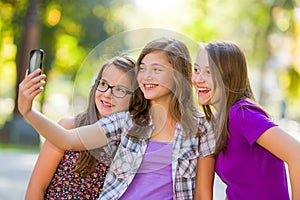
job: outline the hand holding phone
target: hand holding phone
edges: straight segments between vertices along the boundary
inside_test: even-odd
[[[28,74],[32,73],[34,71],[39,68],[42,69],[43,57],[43,53],[44,53],[42,49],[37,49],[39,50],[33,49],[35,50],[31,50],[30,55],[29,67]]]

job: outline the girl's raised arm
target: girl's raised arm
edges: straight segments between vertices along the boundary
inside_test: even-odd
[[[43,80],[46,78],[46,74],[38,75],[42,71],[39,69],[28,75],[27,74],[27,70],[24,80],[19,84],[18,103],[18,108],[20,112],[24,117],[37,131],[37,132],[43,136],[52,143],[58,147],[65,150],[80,150],[91,149],[103,146],[107,144],[107,139],[105,135],[104,130],[98,123],[70,130],[67,130],[63,128],[56,123],[52,121],[38,111],[32,109],[32,103],[34,99],[37,95],[43,91],[43,86],[47,83]]]

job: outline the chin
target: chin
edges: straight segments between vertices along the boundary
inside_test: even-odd
[[[102,116],[106,116],[111,114],[113,112],[111,111],[110,111],[102,109],[100,112],[102,115]]]
[[[210,101],[206,100],[208,99],[203,99],[199,98],[198,101],[199,104],[204,105],[210,105]]]

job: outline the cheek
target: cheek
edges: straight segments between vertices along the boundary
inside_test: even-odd
[[[217,100],[222,98],[222,94],[220,89],[218,86],[215,90],[215,99],[217,99]]]
[[[193,74],[192,77],[192,84],[196,85],[196,82],[197,76]]]
[[[173,88],[175,83],[174,82],[172,74],[168,75],[169,74],[165,74],[164,76],[159,77],[159,81],[160,79],[161,81],[167,88],[171,89]]]
[[[100,100],[100,99],[103,94],[102,92],[96,91],[95,94],[95,100],[96,102]]]
[[[142,75],[143,77],[142,72],[138,72],[136,76],[137,81],[140,82],[142,79]]]
[[[142,87],[142,83],[143,79],[141,74],[139,74],[141,73],[137,74],[136,79],[139,87]]]
[[[205,78],[205,81],[208,87],[212,89],[214,88],[214,84],[212,78],[208,77],[209,78]]]

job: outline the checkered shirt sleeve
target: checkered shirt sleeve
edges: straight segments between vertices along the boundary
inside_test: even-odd
[[[213,154],[215,152],[216,142],[216,135],[213,129],[213,128],[206,119],[205,117],[201,117],[199,120],[199,129],[204,133],[200,139],[199,150],[199,156],[200,158],[203,157]]]
[[[107,144],[104,148],[105,152],[113,157],[118,147],[119,143],[121,139],[121,134],[123,130],[127,125],[129,120],[131,119],[130,116],[129,112],[125,111],[127,112],[120,112],[114,113],[98,120],[98,122],[103,129],[104,129],[107,139]]]

